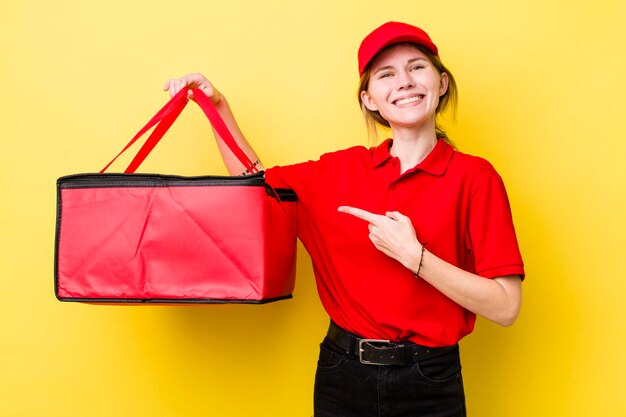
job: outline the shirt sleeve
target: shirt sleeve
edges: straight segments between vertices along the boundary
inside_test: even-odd
[[[298,196],[300,202],[309,202],[315,198],[325,198],[324,193],[329,183],[336,181],[338,177],[344,178],[346,173],[356,169],[363,169],[363,164],[371,160],[370,151],[361,145],[349,148],[322,154],[319,159],[290,165],[272,167],[266,170],[266,182],[275,188],[287,188],[293,190]]]
[[[297,195],[299,200],[306,199],[307,194],[312,192],[315,187],[315,179],[320,177],[317,173],[319,169],[319,161],[307,161],[309,162],[298,163],[293,165],[277,166],[267,169],[265,175],[266,182],[275,188],[285,188],[293,190]]]
[[[519,248],[513,223],[510,205],[503,181],[497,173],[493,172],[479,184],[470,201],[468,232],[471,250],[473,254],[476,273],[481,276],[488,278],[492,278],[509,275],[520,275],[523,279],[525,274],[521,254]]]

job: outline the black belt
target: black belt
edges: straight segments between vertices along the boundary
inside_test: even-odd
[[[359,337],[344,330],[331,321],[327,336],[328,339],[344,350],[350,355],[358,356],[361,363],[373,365],[409,365],[417,361],[438,356],[457,348],[457,345],[442,347],[428,347],[416,344],[412,342],[391,342],[388,340],[368,339]]]

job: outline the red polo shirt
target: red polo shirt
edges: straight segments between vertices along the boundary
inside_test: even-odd
[[[400,263],[377,250],[368,238],[368,225],[365,221],[337,211],[338,206],[348,205],[380,214],[390,211],[397,211],[411,218],[418,238],[433,254],[463,269],[487,278],[516,274],[524,275],[523,265],[514,230],[508,198],[501,178],[486,160],[458,152],[442,139],[419,165],[401,175],[399,160],[389,154],[391,139],[374,148],[355,147],[323,155],[319,160],[268,169],[265,177],[272,186],[294,189],[298,197],[298,236],[311,256],[320,299],[332,320],[345,329],[367,338],[413,341],[426,346],[451,346],[473,330],[476,316],[452,301],[423,280],[414,278],[413,274]]]

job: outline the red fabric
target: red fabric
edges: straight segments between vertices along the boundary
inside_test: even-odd
[[[381,339],[406,340],[429,346],[442,346],[454,344],[473,330],[475,315],[450,300],[423,280],[414,278],[412,272],[377,250],[369,240],[367,222],[336,211],[339,205],[348,205],[381,214],[387,211],[399,211],[412,219],[418,238],[434,254],[455,265],[488,278],[513,274],[524,274],[523,264],[517,243],[507,196],[502,180],[490,164],[483,159],[458,152],[441,139],[421,164],[400,176],[399,161],[389,154],[390,140],[373,149],[357,147],[323,155],[320,160],[267,169],[266,180],[275,187],[289,187],[298,194],[298,235],[311,256],[321,301],[331,318],[340,326],[364,337]]]
[[[290,296],[295,277],[295,227],[290,227],[288,219],[295,217],[295,205],[285,203],[282,207],[275,198],[268,197],[264,186],[239,186],[232,184],[205,186],[125,187],[121,181],[119,187],[62,188],[60,198],[62,206],[57,257],[57,297],[68,299],[195,300],[202,303],[217,300],[259,301]]]

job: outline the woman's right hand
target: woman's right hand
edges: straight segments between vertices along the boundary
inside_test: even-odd
[[[171,97],[177,94],[185,87],[189,88],[187,98],[194,100],[193,94],[191,90],[196,88],[202,90],[215,106],[218,112],[238,145],[247,156],[250,161],[255,161],[253,164],[257,171],[264,169],[258,157],[243,135],[226,100],[212,84],[208,80],[206,77],[199,73],[192,73],[179,78],[171,79],[164,84],[163,90],[168,91]],[[217,140],[218,147],[227,168],[231,175],[249,175],[251,170],[256,171],[246,164],[242,163],[233,153],[223,140]],[[218,133],[213,129],[214,134],[218,137]]]
[[[171,79],[165,83],[163,87],[164,91],[169,91],[171,97],[177,94],[182,88],[187,87],[191,90],[188,93],[188,98],[193,99],[193,95],[191,89],[199,89],[203,91],[206,96],[210,98],[213,104],[217,104],[221,99],[222,97],[218,90],[213,86],[205,76],[199,73],[192,73],[179,78]]]

